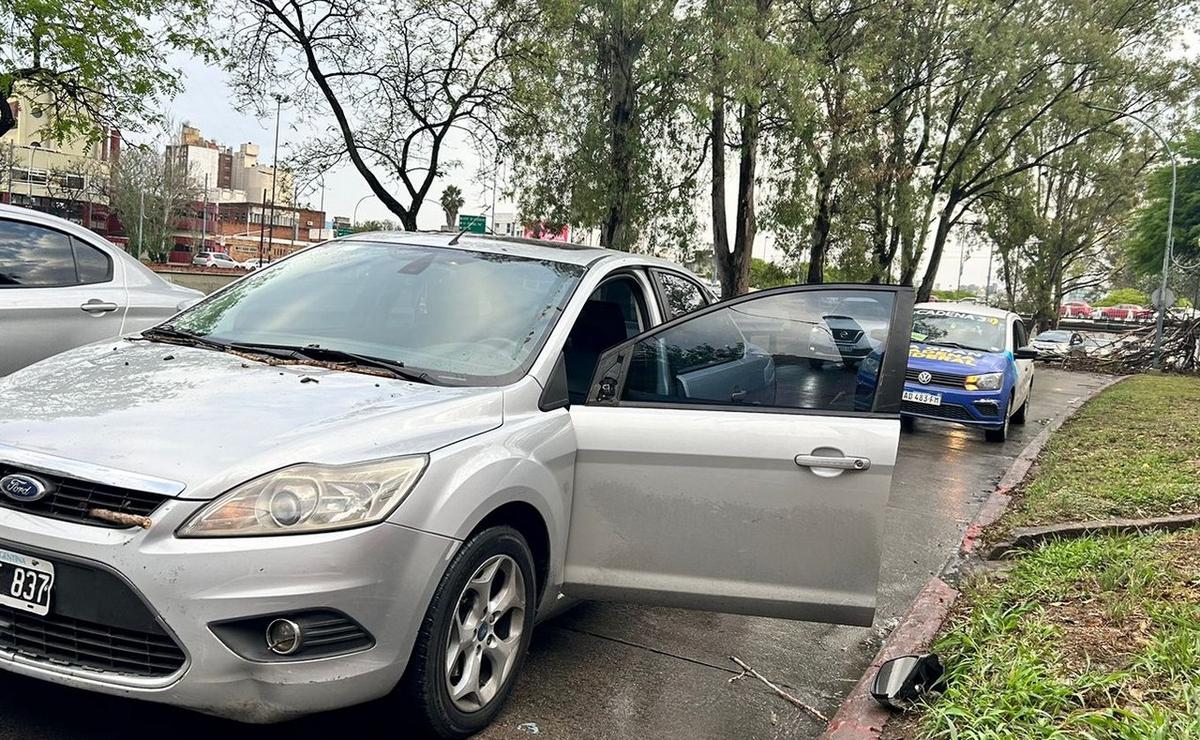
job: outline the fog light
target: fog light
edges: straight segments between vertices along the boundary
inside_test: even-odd
[[[287,619],[276,619],[269,624],[266,631],[266,639],[268,647],[272,652],[281,655],[290,655],[299,650],[303,642],[303,634],[299,624]]]

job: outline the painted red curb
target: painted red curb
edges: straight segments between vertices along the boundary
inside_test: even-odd
[[[939,630],[959,592],[937,576],[926,584],[855,686],[847,696],[820,737],[829,740],[876,740],[893,715],[871,698],[870,687],[878,667],[893,657],[916,653],[927,647]],[[960,559],[972,556],[979,545],[981,533],[1004,514],[1012,500],[1011,491],[1023,481],[1054,431],[1074,415],[1086,402],[1127,377],[1121,376],[1107,381],[1069,403],[1064,413],[1054,419],[1030,441],[1008,468],[965,531],[959,549]]]
[[[875,672],[882,663],[892,658],[918,652],[929,645],[947,616],[959,592],[937,577],[933,577],[920,592],[902,621],[886,640],[874,660],[843,702],[821,736],[827,740],[875,740],[892,714],[872,699],[870,690]]]

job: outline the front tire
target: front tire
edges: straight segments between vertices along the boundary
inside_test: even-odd
[[[997,443],[1003,443],[1007,440],[1010,424],[1010,417],[1006,408],[1003,426],[998,429],[985,429],[985,437],[988,442]]]
[[[483,531],[468,539],[453,558],[436,590],[422,622],[400,690],[408,703],[418,710],[428,729],[439,738],[465,738],[482,730],[497,716],[511,692],[525,658],[533,627],[536,605],[536,575],[531,551],[523,536],[510,526],[496,526]]]
[[[1012,423],[1022,425],[1026,423],[1028,415],[1028,410],[1032,394],[1032,384],[1031,386],[1025,400],[1019,409],[1012,415]]]

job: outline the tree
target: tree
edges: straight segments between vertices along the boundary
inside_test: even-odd
[[[1099,307],[1111,306],[1121,304],[1131,304],[1144,306],[1148,304],[1149,298],[1147,294],[1139,290],[1132,288],[1119,288],[1111,291],[1099,300],[1095,301],[1092,305]]]
[[[1144,202],[1135,215],[1135,221],[1126,246],[1131,265],[1140,275],[1160,275],[1166,239],[1171,174],[1169,164],[1165,164],[1150,174]],[[1174,242],[1173,251],[1177,262],[1192,266],[1200,260],[1200,131],[1192,130],[1176,148],[1176,158],[1181,162],[1177,172],[1176,197],[1174,216]]]
[[[42,137],[53,142],[74,139],[99,140],[108,128],[133,128],[162,119],[157,107],[159,97],[179,89],[180,73],[170,62],[173,52],[187,52],[211,62],[215,54],[203,31],[209,4],[203,0],[107,0],[103,2],[71,0],[5,0],[0,3],[0,27],[7,29],[0,51],[0,136],[17,125],[10,100],[15,94],[40,107]]]
[[[119,218],[129,239],[130,251],[137,258],[145,257],[156,262],[165,261],[173,246],[173,237],[179,223],[201,197],[201,190],[183,167],[172,164],[161,149],[150,146],[126,148],[113,166],[108,186],[109,202]]]
[[[795,275],[778,264],[754,257],[751,264],[750,286],[757,289],[764,289],[795,284]]]
[[[383,231],[396,231],[403,230],[398,224],[389,220],[369,219],[360,222],[350,228],[352,233],[361,233]]]
[[[69,218],[75,216],[74,211],[77,203],[79,208],[78,218],[86,226],[90,226],[91,205],[97,195],[103,192],[107,175],[102,164],[94,160],[85,158],[72,158],[67,164],[53,168],[49,171],[45,187],[50,198],[62,202],[65,213],[58,214]]]
[[[536,23],[536,12],[526,3],[492,3],[485,0],[396,0],[234,0],[251,22],[234,28],[230,49],[235,88],[241,100],[262,105],[265,95],[274,94],[300,100],[318,96],[324,103],[316,115],[333,117],[334,125],[326,134],[302,146],[291,157],[313,171],[325,171],[349,160],[374,194],[408,230],[417,230],[417,216],[436,179],[443,174],[444,149],[451,134],[466,135],[480,149],[495,150],[503,111],[511,105],[511,86],[506,77],[507,66],[523,53],[516,32]],[[387,182],[400,182],[402,195],[394,194]],[[244,16],[234,13],[235,24]]]
[[[449,229],[456,228],[458,221],[458,215],[465,202],[461,189],[454,185],[449,185],[443,191],[440,197],[439,201],[446,217],[446,224]]]
[[[706,145],[687,124],[686,110],[694,103],[697,41],[695,8],[691,2],[673,0],[537,0],[540,24],[525,28],[530,53],[511,67],[517,106],[506,127],[524,223],[570,224],[577,229],[599,228],[602,245],[628,251],[644,239],[646,247],[667,246],[683,255],[695,230],[693,194]]]

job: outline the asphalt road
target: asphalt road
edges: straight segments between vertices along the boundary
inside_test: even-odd
[[[926,421],[904,437],[887,518],[879,605],[874,628],[854,628],[614,604],[585,604],[537,628],[528,662],[511,702],[485,738],[673,738],[801,738],[817,736],[822,725],[751,678],[730,682],[740,672],[729,658],[735,655],[806,702],[831,715],[876,652],[883,632],[895,623],[930,576],[939,572],[955,551],[965,527],[1008,464],[1047,421],[1063,411],[1068,402],[1100,384],[1104,378],[1039,367],[1028,425],[1014,428],[1010,441],[1002,445],[987,444],[978,432]],[[250,727],[152,704],[102,696],[0,673],[0,740],[105,738],[257,740],[406,737],[404,717],[385,701],[270,727]]]

